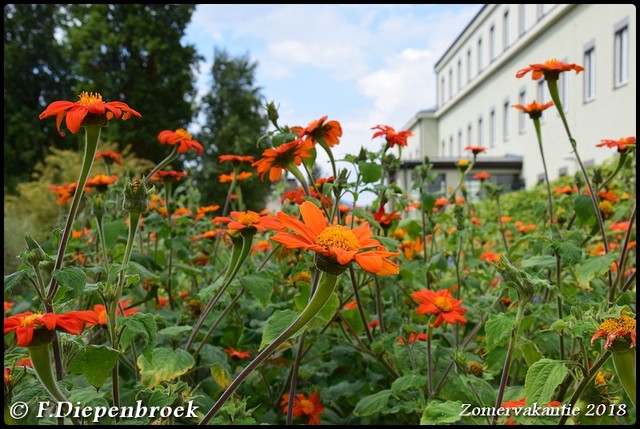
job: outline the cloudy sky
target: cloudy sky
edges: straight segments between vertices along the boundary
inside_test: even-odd
[[[434,107],[436,86],[433,68],[435,63],[479,10],[482,4],[438,5],[300,5],[290,4],[268,5],[225,5],[199,4],[187,29],[186,42],[194,44],[207,61],[200,66],[200,85],[205,91],[211,80],[210,71],[214,49],[223,49],[233,56],[248,55],[251,60],[258,63],[256,78],[266,100],[275,102],[280,112],[280,124],[303,125],[323,116],[340,121],[343,128],[343,136],[340,145],[334,148],[337,160],[346,153],[356,153],[362,145],[381,144],[380,140],[371,142],[372,128],[379,124],[390,125],[399,130],[420,110]],[[324,158],[319,155],[318,159],[327,174],[331,169],[322,163]]]

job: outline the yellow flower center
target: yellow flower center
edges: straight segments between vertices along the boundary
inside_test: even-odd
[[[260,216],[256,212],[250,211],[245,212],[247,213],[241,213],[238,218],[238,222],[239,222],[245,225],[250,226],[256,224],[260,222]]]
[[[435,299],[434,305],[439,308],[442,312],[447,312],[451,310],[452,306],[452,304],[450,300],[446,297],[441,296],[437,296]]]
[[[603,372],[598,372],[598,373],[595,378],[594,383],[596,386],[601,385],[606,385],[606,380]]]
[[[43,316],[43,314],[41,313],[38,313],[27,316],[21,317],[20,320],[20,325],[23,327],[27,327],[35,325]]]
[[[175,131],[176,135],[183,139],[191,140],[192,138],[191,134],[184,129],[182,128],[180,128]]]
[[[78,103],[83,106],[87,106],[99,103],[102,103],[102,95],[98,93],[92,93],[82,92],[80,96],[80,99]]]
[[[608,334],[612,334],[623,328],[630,332],[635,331],[636,329],[636,320],[630,317],[622,314],[620,318],[611,318],[607,319],[600,325],[599,329],[606,331]]]
[[[312,401],[311,401],[307,399],[303,399],[301,400],[300,400],[299,404],[305,414],[309,415],[310,414],[314,411],[315,407]]]
[[[317,244],[327,249],[334,247],[347,251],[354,251],[360,249],[360,244],[358,238],[354,235],[352,231],[345,227],[338,225],[334,226],[330,226],[324,229],[319,235],[316,240]]]
[[[299,272],[293,279],[293,281],[294,283],[299,282],[310,282],[311,280],[311,275],[307,272]]]
[[[601,201],[598,205],[598,206],[602,212],[609,213],[610,213],[613,211],[613,207],[610,202],[605,200],[606,201]]]
[[[457,165],[460,167],[465,167],[469,165],[469,161],[465,159],[462,159],[458,161]]]

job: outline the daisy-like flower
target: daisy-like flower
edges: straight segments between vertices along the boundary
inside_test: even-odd
[[[454,298],[448,289],[443,289],[437,292],[426,289],[414,292],[410,295],[417,300],[420,304],[417,309],[417,314],[432,314],[438,316],[432,326],[439,327],[444,321],[451,324],[460,323],[465,323],[468,321],[462,316],[468,311],[461,306],[462,302]]]
[[[181,172],[173,170],[166,171],[164,170],[160,170],[155,173],[151,178],[151,180],[164,183],[171,182],[179,182],[187,176],[187,172]]]
[[[194,140],[189,132],[182,128],[180,128],[174,131],[168,130],[161,131],[158,136],[158,140],[161,144],[174,145],[178,145],[178,153],[186,153],[191,149],[195,150],[198,155],[202,154],[203,149],[202,145],[198,141]]]
[[[570,185],[566,185],[563,187],[559,187],[554,190],[555,195],[569,195],[573,193],[573,192],[577,192],[577,188],[575,187],[576,186],[572,187]]]
[[[301,164],[304,158],[312,158],[311,152],[313,145],[310,140],[295,139],[294,141],[280,145],[276,148],[269,148],[264,151],[261,159],[253,163],[252,166],[257,168],[257,172],[263,181],[265,175],[269,172],[269,181],[274,182],[280,180],[282,176],[282,171],[286,169],[292,164],[297,166]]]
[[[77,187],[77,181],[72,183],[58,186],[54,185],[49,185],[48,189],[52,190],[58,197],[56,201],[57,205],[62,205],[71,199],[73,196]]]
[[[126,103],[117,101],[109,102],[103,102],[101,94],[82,92],[80,95],[80,100],[76,102],[66,101],[56,101],[50,104],[39,116],[41,120],[51,116],[56,116],[56,128],[61,136],[65,135],[60,128],[62,121],[66,116],[66,126],[68,130],[74,134],[78,132],[81,126],[85,125],[97,125],[106,126],[112,118],[126,120],[133,116],[141,117],[141,114],[129,107]]]
[[[324,412],[324,407],[322,406],[318,392],[313,392],[308,398],[303,394],[296,394],[293,401],[293,411],[292,413],[294,417],[307,416],[309,417],[308,425],[320,425],[320,419],[319,415]],[[287,414],[288,412],[289,394],[283,394],[281,403],[280,403],[283,413]]]
[[[270,242],[266,240],[259,240],[254,246],[253,244],[252,250],[251,250],[253,254],[260,252],[265,252],[271,249],[272,246]]]
[[[636,320],[629,316],[623,314],[618,318],[608,318],[601,324],[591,339],[591,346],[600,337],[606,337],[605,350],[609,350],[615,343],[619,344],[621,349],[626,348],[636,348]]]
[[[475,174],[473,177],[475,179],[483,181],[488,179],[491,176],[490,173],[486,172],[487,171],[483,171]]]
[[[115,163],[121,165],[122,165],[121,154],[119,154],[113,151],[100,151],[102,152],[97,152],[94,159],[96,160],[103,159],[106,164],[110,165]]]
[[[248,351],[240,351],[233,348],[225,348],[222,350],[230,356],[230,357],[238,359],[246,359],[250,357],[251,353]]]
[[[109,186],[116,182],[118,178],[116,175],[109,176],[102,174],[96,176],[87,180],[85,186],[85,190],[94,189],[98,191],[102,192],[106,191]]]
[[[228,228],[233,231],[238,231],[250,228],[254,228],[264,232],[268,229],[271,230],[279,230],[282,225],[276,216],[268,215],[263,216],[256,212],[249,210],[245,212],[233,211],[230,213],[230,217],[224,217],[220,216],[216,217],[211,221],[214,223],[226,223]]]
[[[385,137],[387,143],[389,148],[393,148],[396,144],[402,147],[407,146],[407,138],[414,135],[410,131],[406,130],[396,132],[394,128],[386,125],[378,125],[370,129],[375,130],[379,130],[373,134],[372,139],[379,137]]]
[[[105,306],[101,304],[95,304],[92,310],[96,313],[98,320],[97,324],[102,325],[106,325],[108,320],[108,316],[107,311]],[[124,310],[124,316],[127,317],[140,311],[138,308],[126,308],[131,304],[132,300],[121,300],[116,312],[117,315],[121,315],[123,314],[120,308],[121,306]],[[87,328],[93,325],[87,324]]]
[[[40,344],[50,342],[54,338],[47,333],[56,330],[66,332],[75,335],[81,334],[85,326],[91,326],[99,322],[97,314],[93,311],[74,311],[62,314],[48,313],[34,313],[27,311],[4,319],[4,336],[11,332],[15,332],[18,346],[27,347],[31,345],[35,341]]]
[[[351,301],[343,305],[343,310],[347,310],[356,309],[358,306],[356,301],[354,300],[355,301]]]
[[[218,205],[211,205],[207,206],[198,207],[197,212],[195,217],[195,221],[197,221],[204,217],[207,214],[218,210],[221,207]]]
[[[241,155],[229,154],[222,154],[224,155],[219,155],[218,160],[219,163],[231,162],[235,164],[239,164],[244,162],[253,163],[254,161],[254,157],[249,155],[244,155],[246,156]]]
[[[602,139],[600,144],[596,144],[596,147],[603,147],[616,148],[619,153],[625,153],[636,149],[636,136],[631,137],[623,137],[618,140]]]
[[[384,204],[381,204],[378,210],[374,215],[374,219],[385,229],[388,229],[391,225],[393,221],[397,219],[401,219],[401,215],[396,212],[398,211],[394,211],[388,214],[385,211]]]
[[[514,105],[513,107],[520,110],[529,115],[531,119],[538,119],[542,116],[542,112],[553,105],[553,100],[546,103],[539,103],[535,100],[525,106],[518,104]]]
[[[499,261],[500,259],[500,254],[495,253],[488,251],[480,255],[479,258],[489,263],[493,263]]]
[[[560,72],[562,72],[574,70],[577,74],[584,70],[584,68],[574,63],[568,64],[562,62],[556,59],[551,59],[541,64],[531,64],[527,67],[520,70],[516,73],[516,78],[521,78],[531,71],[533,80],[538,80],[543,76],[547,81],[552,80],[558,80]]]
[[[487,149],[485,147],[481,146],[468,146],[463,150],[470,151],[471,151],[474,156],[480,153],[485,152],[486,152]]]
[[[292,127],[289,129],[293,132],[298,132],[300,138],[304,138],[314,144],[322,138],[330,148],[338,144],[342,135],[342,129],[340,123],[335,120],[329,121],[325,123],[327,116],[325,115],[319,119],[311,122],[306,128],[298,127]]]
[[[407,343],[412,344],[416,342],[417,341],[427,341],[427,334],[423,332],[421,333],[412,332],[409,336],[409,338],[407,339],[403,337],[399,337],[397,341],[398,343],[403,344]]]
[[[387,258],[400,255],[395,252],[389,252],[376,240],[372,238],[372,232],[368,223],[364,223],[352,230],[342,225],[329,225],[327,219],[319,208],[311,202],[305,201],[299,206],[303,221],[282,212],[278,212],[278,217],[284,226],[296,233],[280,232],[273,236],[272,239],[288,248],[297,248],[314,251],[323,259],[322,263],[333,266],[322,268],[335,270],[342,272],[353,261],[369,272],[381,275],[393,275],[399,272],[399,266]]]
[[[235,175],[234,171],[229,174],[220,174],[219,177],[219,182],[222,183],[231,183],[233,180]],[[241,172],[236,176],[236,181],[242,181],[247,179],[253,176],[253,173],[249,172]]]

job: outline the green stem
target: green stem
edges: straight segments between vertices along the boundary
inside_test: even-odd
[[[97,126],[85,126],[85,143],[83,160],[77,184],[59,245],[53,271],[59,270],[62,266],[66,249],[72,230],[73,223],[76,217],[83,193],[87,178],[92,166],[100,137],[101,127]],[[59,288],[55,276],[52,276],[49,284],[47,298],[51,301]]]
[[[295,164],[291,163],[287,166],[288,171],[290,171],[295,178],[300,182],[302,186],[306,196],[310,197],[311,196],[309,188],[307,183],[304,177],[301,172]]]
[[[174,249],[174,233],[172,217],[173,211],[171,201],[170,201],[172,193],[172,184],[170,180],[169,182],[165,183],[164,189],[165,193],[165,202],[167,210],[167,218],[169,233],[169,240],[170,244],[167,271],[168,271],[167,278],[167,290],[169,302],[171,310],[175,309],[172,295],[172,272]]]
[[[355,271],[351,265],[349,271],[351,281],[354,292],[354,296],[357,304],[358,311],[368,339],[370,343],[374,341],[368,325],[365,313],[364,312],[363,303],[358,290],[358,285],[356,280]]]
[[[533,118],[533,121],[536,132],[537,139],[543,165],[544,174],[546,187],[547,191],[548,202],[549,222],[552,234],[554,230],[553,225],[553,203],[552,196],[548,174],[548,171],[543,150],[540,120],[539,118]]]
[[[151,180],[152,176],[171,162],[177,158],[178,154],[178,146],[176,145],[171,153],[162,161],[146,176],[144,180],[145,184],[146,184]]]
[[[427,364],[428,386],[428,390],[429,396],[433,391],[433,375],[432,358],[431,343],[432,337],[433,327],[431,322],[433,317],[430,317],[428,322],[427,335]]]
[[[103,223],[103,216],[96,216],[96,220],[101,248],[102,253],[105,267],[105,271],[108,278],[109,268],[110,270],[109,263],[109,258],[107,249],[106,244]]]
[[[636,405],[636,349],[630,349],[629,351],[623,352],[616,352],[612,354],[614,366],[619,379],[635,408]]]
[[[627,248],[631,237],[632,225],[635,224],[636,216],[636,208],[637,206],[635,202],[629,220],[629,226],[625,234],[624,239],[622,243],[621,252],[617,266],[617,272],[616,277],[609,292],[609,304],[615,304],[615,299],[617,287],[621,280],[624,275],[626,261],[628,253],[628,249]]]
[[[49,343],[37,346],[29,347],[29,356],[34,370],[39,380],[50,395],[59,403],[67,403],[68,401],[63,393],[60,389],[53,374],[51,363],[51,357],[49,349]],[[72,416],[70,418],[74,425],[80,425],[80,421]]]
[[[333,293],[337,282],[337,276],[326,272],[322,272],[319,282],[319,286],[309,302],[305,308],[295,320],[268,346],[252,360],[234,380],[208,412],[198,425],[206,425],[215,415],[233,393],[255,368],[265,361],[278,347],[307,324],[325,305]]]
[[[234,190],[237,183],[238,167],[234,165],[233,175],[231,183],[228,190],[223,208],[222,215],[223,217],[227,216],[228,213],[232,195]]]

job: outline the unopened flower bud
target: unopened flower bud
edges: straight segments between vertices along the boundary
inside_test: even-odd
[[[132,183],[128,181],[125,186],[123,207],[126,212],[133,213],[131,212],[144,213],[147,209],[149,196],[155,191],[154,187],[147,189],[144,181],[137,179]]]
[[[40,246],[30,235],[26,234],[24,238],[27,245],[27,258],[30,264],[34,265],[34,266],[41,262],[45,260],[47,256],[46,254]]]

